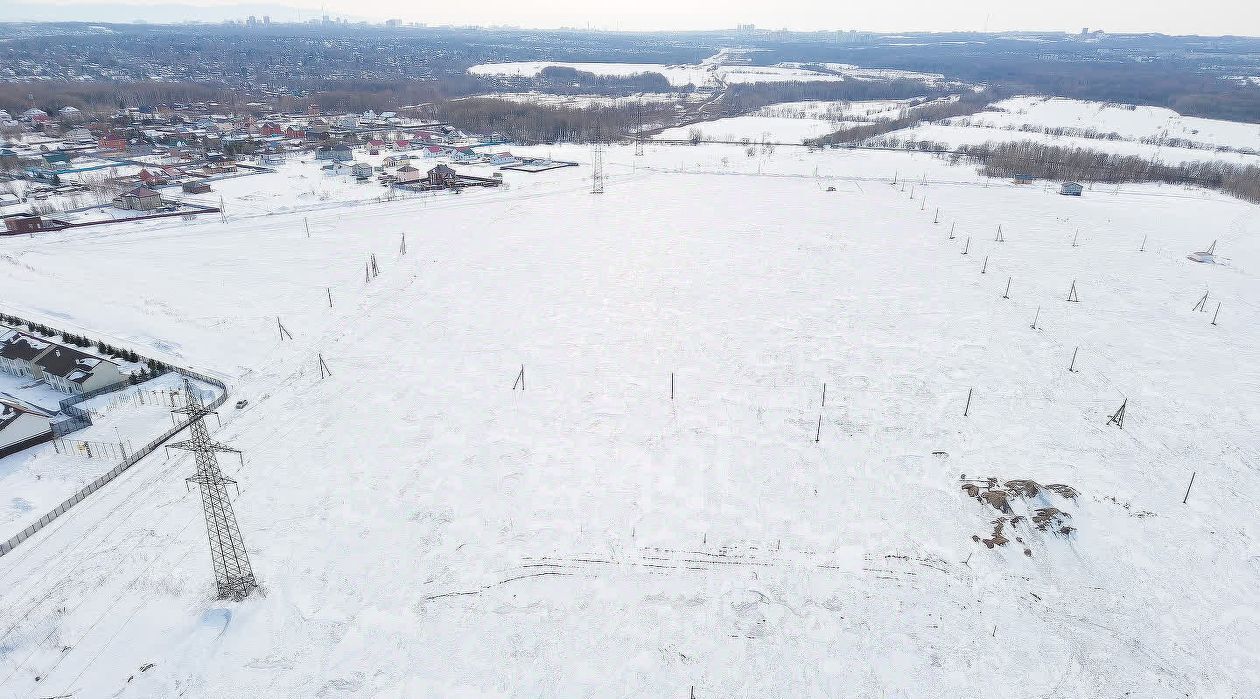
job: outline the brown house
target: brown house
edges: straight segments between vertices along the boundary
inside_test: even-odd
[[[144,186],[140,186],[115,198],[113,202],[115,207],[123,209],[148,211],[160,208],[164,203],[160,193]]]

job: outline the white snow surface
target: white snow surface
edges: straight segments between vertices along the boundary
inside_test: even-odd
[[[512,148],[585,163],[539,175],[505,172],[509,188],[337,207],[267,192],[229,215],[0,239],[0,308],[47,319],[222,376],[250,407],[226,412],[214,439],[245,450],[245,468],[225,455],[222,469],[241,484],[234,504],[263,592],[238,603],[214,600],[205,530],[189,458],[148,459],[0,561],[0,697],[356,697],[627,696],[856,697],[1240,697],[1260,694],[1257,527],[1260,402],[1260,210],[1199,189],[1132,185],[1065,198],[1045,188],[1008,186],[919,153],[780,150],[749,159],[740,147],[648,145],[645,157],[609,147],[607,193],[590,195],[587,148]],[[962,475],[1071,484],[1078,500],[1033,498],[1071,512],[1068,538],[1017,526],[1022,541],[990,550],[970,537],[988,535],[997,512],[961,491]],[[1223,307],[1217,325],[1191,307],[1206,289]],[[1184,257],[1215,239],[1222,265],[1197,265]],[[382,274],[365,284],[363,264],[374,253]],[[1127,396],[1124,429],[1105,423]],[[261,189],[285,179],[239,179]],[[295,339],[276,339],[277,315]],[[522,364],[527,390],[511,390]],[[317,354],[334,374],[320,380]],[[1073,280],[1081,303],[1064,301]]]
[[[1159,140],[1175,139],[1213,145],[1260,150],[1260,124],[1183,116],[1172,110],[1164,108],[1083,101],[1064,98],[1030,97],[1026,95],[994,103],[993,108],[1000,111],[986,111],[970,117],[971,123],[996,128],[1019,127],[1027,125],[1055,128],[1088,129],[1107,134],[1116,133],[1125,138]]]
[[[1088,149],[1173,163],[1201,161],[1221,161],[1246,165],[1260,165],[1260,124],[1227,121],[1183,116],[1169,109],[1055,98],[1023,96],[996,102],[989,110],[965,117],[957,117],[894,132],[889,136],[901,139],[944,143],[951,147],[989,143],[1033,141],[1056,146]],[[1044,133],[1043,129],[1065,129],[1062,134]],[[1192,144],[1169,145],[1174,139]]]
[[[542,61],[525,61],[475,65],[468,69],[471,74],[486,76],[503,76],[536,77],[547,67],[565,67],[602,76],[628,76],[644,73],[660,73],[675,87],[693,85],[698,87],[722,84],[777,82],[831,82],[845,80],[844,76],[813,70],[798,64],[783,64],[772,66],[726,65],[716,63],[672,65],[635,63],[589,63]],[[893,77],[880,75],[883,71],[874,71],[870,75],[862,74],[868,79],[879,77]]]

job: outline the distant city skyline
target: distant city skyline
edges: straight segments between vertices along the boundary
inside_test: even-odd
[[[1056,3],[958,2],[908,0],[895,4],[880,3],[842,4],[812,0],[783,0],[772,5],[752,0],[701,0],[686,4],[661,0],[641,0],[632,4],[601,5],[572,0],[523,3],[510,0],[483,0],[479,3],[421,4],[391,0],[293,0],[277,3],[242,3],[231,0],[197,0],[175,3],[164,0],[46,0],[42,2],[13,2],[0,12],[0,20],[129,21],[217,20],[267,14],[275,21],[316,18],[325,15],[380,22],[390,19],[434,25],[508,25],[529,28],[586,27],[607,30],[690,30],[723,29],[751,23],[762,29],[819,30],[852,29],[877,32],[920,31],[1060,31],[1074,33],[1086,28],[1118,33],[1145,33],[1260,36],[1260,3],[1231,0],[1202,0],[1192,6],[1157,0],[1151,2],[1062,0]]]

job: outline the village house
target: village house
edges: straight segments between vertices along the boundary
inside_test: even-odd
[[[99,148],[103,151],[120,152],[126,152],[128,145],[126,138],[115,136],[101,138],[98,143]]]
[[[458,175],[453,169],[444,164],[439,164],[429,170],[426,179],[427,183],[434,186],[450,186],[458,183]]]
[[[151,172],[147,168],[141,170],[138,176],[139,180],[148,186],[167,184],[168,180],[164,173],[159,173]]]
[[[191,194],[201,194],[208,193],[212,190],[210,184],[204,181],[198,180],[184,182],[181,186],[181,188],[184,193]]]
[[[139,186],[134,189],[117,197],[113,201],[114,206],[121,209],[147,211],[155,210],[162,207],[164,203],[160,193],[144,186]]]
[[[68,226],[66,222],[53,219],[44,219],[40,215],[28,214],[12,214],[3,216],[4,230],[0,230],[0,235],[8,235],[31,234],[37,232],[62,230]],[[4,203],[4,195],[0,195],[0,203]]]
[[[1074,182],[1066,182],[1061,185],[1060,192],[1061,195],[1070,196],[1082,196],[1084,188],[1081,184]]]
[[[31,378],[38,378],[38,370],[34,362],[52,347],[52,343],[13,329],[0,326],[0,370],[13,375]]]
[[[59,345],[54,345],[36,360],[35,365],[43,380],[53,389],[64,393],[75,394],[87,392],[121,382],[124,378],[117,365],[112,362],[85,353],[73,348]]]
[[[420,169],[410,165],[405,165],[397,170],[396,175],[398,183],[402,184],[418,182],[421,178]]]
[[[120,382],[124,379],[116,364],[73,348],[35,337],[17,330],[0,326],[0,370],[18,376],[42,380],[56,390],[66,393],[80,393]]]
[[[49,121],[49,115],[43,110],[36,108],[30,108],[23,112],[19,118],[20,120],[29,122],[33,124],[43,123]]]
[[[499,166],[515,164],[519,161],[509,152],[502,152],[489,155],[489,161],[491,165]]]
[[[12,401],[0,399],[0,459],[25,449],[50,440],[52,436],[50,416]]]
[[[353,159],[352,151],[348,145],[342,144],[335,145],[318,148],[315,156],[316,160],[349,161]]]

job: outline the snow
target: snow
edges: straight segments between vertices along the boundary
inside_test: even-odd
[[[971,123],[994,128],[1017,128],[1027,125],[1053,128],[1088,129],[1106,134],[1115,133],[1127,139],[1139,140],[1144,139],[1157,140],[1176,139],[1212,145],[1260,150],[1260,124],[1236,122],[1183,116],[1172,110],[1163,108],[1082,101],[1063,98],[1017,97],[995,103],[993,107],[999,111],[986,111],[971,118]]]
[[[752,141],[767,140],[773,142],[796,143],[826,135],[850,126],[881,119],[894,118],[910,104],[912,100],[873,100],[869,101],[810,101],[779,103],[762,108],[747,116],[722,118],[664,130],[654,138],[664,140],[688,140],[693,128],[700,129],[705,140],[718,141],[736,141],[747,138]]]
[[[1260,164],[1260,125],[1182,116],[1168,109],[1083,101],[1062,98],[1026,97],[1009,98],[996,103],[987,111],[903,130],[890,135],[901,139],[936,141],[953,147],[986,143],[1033,141],[1064,147],[1077,147],[1124,155],[1133,155],[1169,163],[1204,161],[1222,161],[1241,164]],[[1064,129],[1062,136],[1042,133],[1043,129]],[[1178,141],[1197,144],[1193,147],[1165,145]],[[1220,151],[1216,148],[1227,148],[1242,152]]]
[[[574,146],[514,149],[585,164],[541,174],[504,173],[509,187],[362,205],[302,202],[269,177],[239,179],[260,191],[253,208],[229,205],[229,219],[173,220],[0,240],[0,308],[57,321],[222,376],[249,408],[225,411],[213,438],[244,450],[246,463],[220,459],[241,490],[233,502],[264,593],[240,603],[215,602],[199,498],[184,489],[190,458],[150,458],[0,561],[0,688],[6,696],[238,696],[470,696],[738,696],[1011,696],[1229,696],[1260,693],[1255,606],[1260,396],[1260,216],[1254,206],[1201,190],[1156,185],[1093,189],[1080,198],[993,181],[924,154],[786,148],[750,159],[741,147],[648,145],[641,159],[628,147],[609,147],[607,193],[589,195],[590,150]],[[984,547],[997,511],[962,492],[962,475],[1068,484],[1081,493],[1075,502],[1043,493],[1017,505],[1052,503],[1072,513],[1070,537],[1017,527],[1024,544]],[[1199,265],[1184,258],[1214,239],[1231,264]],[[1206,289],[1223,304],[1219,325],[1190,307]],[[375,253],[382,275],[365,284],[362,265]],[[1124,430],[1105,421],[1128,398]],[[927,202],[888,184],[895,173]],[[316,356],[322,355],[334,375],[320,381]],[[528,390],[510,389],[524,363]],[[275,338],[277,315],[295,338]],[[1074,279],[1082,302],[1063,300]]]
[[[842,128],[843,123],[818,119],[756,116],[746,116],[719,119],[682,127],[675,127],[664,130],[653,138],[665,140],[689,140],[692,129],[700,129],[705,140],[722,141],[738,141],[746,138],[756,142],[762,140],[799,143],[806,139],[822,136]]]
[[[468,72],[475,75],[490,76],[503,76],[536,77],[547,67],[564,67],[601,76],[623,77],[644,73],[658,73],[664,76],[672,86],[679,87],[690,85],[702,86],[711,80],[712,73],[704,67],[696,65],[674,65],[627,63],[585,63],[534,61],[484,64],[469,67]]]
[[[1185,162],[1216,161],[1248,165],[1260,165],[1260,155],[1166,146],[1130,140],[1113,140],[1064,135],[1051,135],[1014,130],[969,126],[956,126],[939,123],[923,123],[918,126],[892,132],[882,138],[942,143],[951,148],[967,145],[1030,141],[1058,147],[1087,149],[1120,155],[1138,156],[1150,160],[1173,164]]]
[[[724,65],[716,63],[673,65],[637,63],[584,63],[540,61],[482,64],[469,68],[470,73],[483,76],[536,77],[547,67],[563,67],[602,76],[624,77],[644,73],[660,73],[674,87],[773,82],[824,82],[845,80],[843,76],[813,70],[797,64],[781,64],[773,66]],[[874,79],[895,71],[868,71],[855,70],[850,72],[868,79]]]

